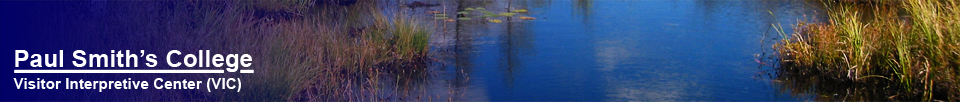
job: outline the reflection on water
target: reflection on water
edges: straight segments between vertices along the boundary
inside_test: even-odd
[[[430,15],[419,13],[433,10],[451,12],[470,7],[483,7],[495,12],[505,12],[511,9],[529,9],[529,13],[518,14],[537,18],[537,20],[522,20],[506,17],[498,17],[505,23],[492,23],[481,20],[448,22],[438,21],[431,22],[437,29],[432,41],[432,56],[439,61],[431,65],[438,73],[424,91],[428,93],[441,94],[438,99],[496,101],[510,100],[515,101],[559,100],[574,101],[658,101],[681,100],[802,100],[807,98],[790,96],[772,85],[771,79],[756,77],[764,67],[758,61],[768,63],[772,60],[759,60],[754,56],[774,52],[769,49],[772,41],[778,37],[769,25],[780,23],[784,25],[794,24],[799,19],[809,19],[814,17],[820,5],[794,0],[624,0],[525,0],[517,1],[495,0],[466,0],[462,1],[424,0],[424,2],[439,3],[444,6],[422,8],[402,9],[429,19]]]

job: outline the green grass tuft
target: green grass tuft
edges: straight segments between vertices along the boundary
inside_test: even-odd
[[[960,3],[937,0],[906,0],[891,2],[883,2],[876,4],[839,3],[824,1],[827,8],[830,21],[826,23],[798,24],[796,32],[790,35],[790,39],[785,39],[776,46],[782,59],[781,71],[800,71],[791,73],[816,73],[823,74],[822,78],[841,81],[848,81],[854,84],[885,86],[891,93],[883,93],[885,98],[899,100],[922,100],[926,101],[939,100],[956,101],[960,100],[960,54],[960,11]],[[849,98],[860,100],[859,98]]]

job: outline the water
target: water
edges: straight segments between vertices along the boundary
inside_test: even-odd
[[[451,100],[511,101],[662,101],[719,100],[742,101],[775,100],[805,100],[809,98],[792,96],[764,74],[769,68],[764,63],[775,63],[762,57],[772,55],[771,46],[780,36],[770,24],[782,24],[790,34],[792,25],[801,20],[820,18],[819,4],[815,2],[792,0],[558,0],[496,1],[469,0],[463,1],[424,1],[440,3],[444,6],[410,9],[413,14],[432,19],[430,14],[421,11],[437,10],[456,13],[456,8],[483,7],[495,12],[506,12],[507,8],[514,9],[527,9],[531,12],[518,15],[534,17],[538,20],[527,20],[499,17],[505,23],[494,23],[478,20],[450,22],[434,21],[438,33],[433,36],[431,54],[438,61],[434,66],[438,73],[425,92],[447,94]]]

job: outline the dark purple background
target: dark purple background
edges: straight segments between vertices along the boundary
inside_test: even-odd
[[[163,6],[165,2],[124,2],[56,1],[1,1],[0,6],[0,25],[0,34],[3,42],[2,51],[8,54],[2,54],[3,59],[1,76],[6,82],[0,85],[2,94],[0,101],[73,101],[96,100],[164,100],[168,96],[195,97],[202,96],[195,92],[165,92],[156,89],[140,90],[105,90],[101,92],[94,90],[65,90],[65,82],[61,82],[59,90],[21,89],[16,89],[14,84],[9,81],[14,78],[27,78],[31,80],[42,78],[47,80],[62,81],[66,78],[73,80],[83,79],[88,80],[117,81],[128,78],[135,80],[150,81],[151,85],[154,78],[175,79],[183,79],[187,76],[197,74],[13,74],[13,69],[118,69],[116,68],[76,68],[70,63],[75,59],[69,54],[76,50],[83,50],[87,53],[106,54],[111,50],[129,50],[133,51],[143,50],[157,55],[158,67],[154,68],[147,68],[142,63],[147,61],[141,58],[139,69],[161,69],[167,68],[163,60],[167,51],[175,49],[195,53],[193,49],[178,49],[177,45],[185,44],[165,38],[172,32],[164,32],[165,26],[161,23],[165,16],[157,16],[170,9]],[[33,54],[55,54],[59,50],[64,50],[63,68],[31,68],[28,61],[20,62],[21,67],[14,67],[14,50],[26,50]],[[137,69],[139,68],[119,68],[123,69]],[[140,6],[144,4],[151,4],[148,6]]]

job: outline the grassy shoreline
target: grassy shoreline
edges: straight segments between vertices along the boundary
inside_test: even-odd
[[[253,67],[257,72],[253,74],[227,75],[222,74],[195,76],[199,77],[237,77],[252,82],[244,82],[244,86],[251,86],[242,92],[214,92],[205,94],[202,99],[218,101],[234,101],[238,100],[257,101],[381,101],[402,96],[400,92],[385,92],[385,86],[412,86],[425,79],[429,73],[426,67],[429,36],[429,28],[419,21],[405,15],[386,15],[378,6],[379,1],[371,0],[334,0],[336,1],[293,0],[291,1],[200,1],[172,2],[178,12],[172,13],[185,16],[181,22],[198,25],[188,32],[198,32],[220,40],[213,40],[204,43],[214,46],[214,51],[244,51],[257,55],[258,61]],[[193,27],[195,26],[176,26],[180,27]],[[353,1],[349,4],[343,3]]]
[[[960,3],[941,0],[906,0],[902,1],[844,2],[824,1],[830,21],[823,23],[799,23],[794,34],[781,34],[791,39],[784,39],[775,46],[780,53],[781,61],[779,72],[795,76],[813,76],[811,78],[835,81],[842,83],[857,84],[853,86],[881,88],[878,93],[881,98],[845,98],[841,100],[893,100],[956,101],[960,100],[960,57]]]

